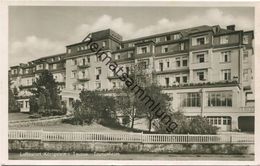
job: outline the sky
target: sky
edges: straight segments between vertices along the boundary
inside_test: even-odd
[[[17,65],[20,63],[24,63],[41,57],[53,55],[66,52],[65,46],[75,43],[80,42],[88,33],[110,28],[123,36],[123,40],[130,39],[160,33],[203,25],[219,25],[224,28],[228,25],[235,24],[238,30],[254,30],[254,8],[246,7],[173,7],[86,7],[72,7],[68,6],[64,7],[58,6],[11,6],[9,9],[9,66]]]

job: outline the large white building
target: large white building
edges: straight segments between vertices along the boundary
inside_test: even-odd
[[[254,35],[253,31],[249,31],[235,30],[235,25],[228,26],[224,29],[219,26],[208,26],[204,25],[202,26],[148,36],[124,41],[120,35],[109,29],[91,33],[92,40],[102,47],[113,60],[120,66],[122,66],[125,72],[129,72],[134,65],[142,65],[144,70],[152,75],[159,85],[163,86],[163,91],[172,97],[172,104],[175,110],[182,110],[186,116],[192,117],[198,115],[207,117],[210,123],[219,127],[223,130],[227,131],[239,129],[244,130],[253,130],[254,126],[254,84],[253,80],[254,72],[254,54],[253,43]],[[65,77],[65,87],[62,92],[62,97],[67,103],[69,110],[72,106],[72,101],[79,98],[79,94],[82,89],[105,91],[107,93],[113,93],[113,90],[122,88],[124,83],[114,75],[105,63],[101,61],[89,47],[87,39],[81,42],[66,46],[66,54],[64,57],[66,65]]]

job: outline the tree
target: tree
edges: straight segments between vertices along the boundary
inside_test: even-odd
[[[135,97],[135,94],[128,88],[124,87],[122,90],[123,93],[120,95],[118,95],[116,99],[117,103],[117,107],[119,110],[119,111],[121,114],[130,118],[131,128],[133,129],[135,121],[136,115],[136,107],[137,101]]]
[[[60,110],[62,109],[61,102],[59,95],[60,91],[58,87],[58,84],[53,77],[52,73],[47,70],[44,70],[41,74],[36,80],[33,84],[33,88],[29,90],[33,93],[33,95],[38,104],[38,107],[39,108],[41,113],[46,112],[46,115],[53,114],[58,111],[55,110]],[[30,101],[32,102],[31,105],[35,104],[33,99]],[[37,107],[33,107],[36,108],[37,108]]]
[[[143,100],[143,101],[139,99],[137,103],[137,108],[136,108],[139,113],[140,114],[145,115],[145,117],[148,121],[148,129],[150,133],[152,126],[152,124],[153,120],[158,119],[159,119],[162,121],[164,121],[164,117],[171,112],[170,98],[167,94],[163,93],[161,88],[155,84],[152,84],[144,88],[145,94],[146,92],[147,99]],[[147,101],[148,97],[152,99],[155,103],[152,105],[156,105],[158,102],[160,105],[158,110],[153,111],[144,103]]]
[[[16,100],[16,97],[14,93],[15,93],[17,92],[13,92],[11,88],[12,83],[10,78],[8,78],[8,94],[9,92],[8,99],[8,108],[9,112],[19,112],[20,110],[19,104]]]
[[[136,96],[135,92],[127,87],[125,85],[122,89],[122,94],[118,95],[117,98],[117,105],[121,114],[130,118],[131,127],[133,130],[136,118],[140,117],[140,112],[139,114],[140,109],[137,109],[139,101],[139,100]],[[133,79],[138,86],[145,87],[149,86],[152,82],[151,73],[149,73],[145,72],[145,66],[143,62],[142,64],[142,61],[137,64],[138,65],[133,65],[131,68],[129,75],[129,77]]]
[[[46,107],[46,98],[44,94],[45,93],[41,93],[39,94],[38,103],[39,111],[41,112],[45,112],[44,111]]]
[[[38,102],[37,98],[33,95],[29,97],[30,112],[31,113],[38,113],[39,109]]]
[[[93,122],[95,120],[99,123],[107,125],[109,125],[112,123],[116,123],[117,120],[116,115],[115,101],[114,97],[110,96],[105,96],[96,91],[86,91],[82,90],[80,94],[80,100],[76,100],[73,104],[74,110],[74,116],[76,121],[82,124],[83,124],[87,121],[88,124]]]

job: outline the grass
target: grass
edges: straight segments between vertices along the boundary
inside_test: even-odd
[[[67,132],[101,132],[118,133],[128,132],[130,131],[118,129],[106,127],[96,123],[94,123],[90,125],[83,125],[85,126],[78,125],[74,125],[63,123],[60,124],[44,126],[29,126],[13,127],[9,127],[10,130],[39,130],[50,131]]]
[[[9,121],[16,120],[22,120],[29,119],[29,114],[25,113],[8,113],[8,119]]]

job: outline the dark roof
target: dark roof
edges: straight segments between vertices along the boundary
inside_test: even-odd
[[[49,56],[42,57],[38,59],[31,61],[32,62],[44,60],[54,57],[58,57],[59,56],[63,57],[64,56],[65,58],[66,54],[67,53],[59,53],[61,54],[57,54]]]

